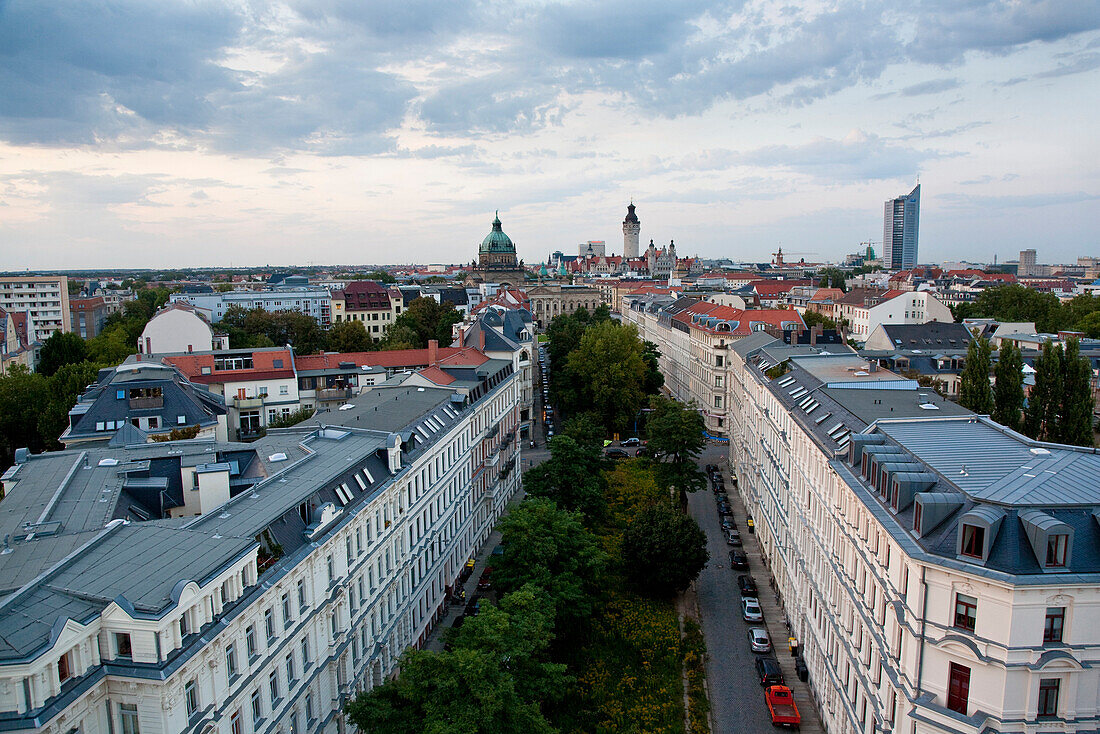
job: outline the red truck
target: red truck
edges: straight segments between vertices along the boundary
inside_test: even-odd
[[[795,704],[791,690],[787,686],[776,685],[765,688],[765,699],[771,715],[773,726],[784,726],[798,729],[800,723],[800,715]]]

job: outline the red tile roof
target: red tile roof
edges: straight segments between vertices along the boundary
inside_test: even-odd
[[[454,382],[455,378],[439,368],[434,366],[431,366],[417,371],[417,373],[434,383],[440,385],[448,385]]]
[[[766,297],[775,296],[787,293],[795,287],[800,286],[812,285],[812,282],[808,280],[791,280],[787,281],[767,280],[759,280],[751,283],[752,288],[759,296]]]
[[[291,366],[291,352],[287,349],[259,351],[252,352],[253,367],[249,369],[215,371],[215,354],[194,354],[174,355],[163,357],[163,361],[178,368],[190,381],[201,384],[209,384],[240,381],[245,380],[276,379],[293,377],[295,373]],[[274,365],[274,360],[282,360],[282,368]],[[208,368],[210,374],[203,374],[203,367]]]
[[[805,325],[799,313],[791,309],[742,309],[705,302],[699,302],[683,310],[673,318],[693,328],[713,333],[728,333],[734,336],[746,336],[752,333],[752,325],[762,323],[782,329],[784,324],[794,322],[804,329]],[[716,327],[694,322],[693,317],[698,315],[713,317],[724,321],[736,323],[736,327],[729,331],[719,331]]]

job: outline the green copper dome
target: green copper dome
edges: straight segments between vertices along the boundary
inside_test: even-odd
[[[498,212],[492,224],[492,230],[485,238],[480,246],[479,253],[516,253],[515,247],[512,241],[502,230],[502,225],[499,219],[499,214]]]

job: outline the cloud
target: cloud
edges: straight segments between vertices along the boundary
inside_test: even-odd
[[[859,130],[854,130],[841,140],[821,138],[800,146],[777,145],[762,148],[742,154],[738,159],[740,163],[768,168],[778,168],[811,175],[818,178],[847,182],[903,178],[909,179],[919,172],[924,161],[941,157],[943,153],[902,146]]]
[[[905,87],[900,92],[901,95],[910,97],[937,93],[954,89],[959,87],[959,80],[955,78],[941,78],[927,81]]]

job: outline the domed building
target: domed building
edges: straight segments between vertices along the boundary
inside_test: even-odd
[[[485,282],[509,286],[523,287],[525,277],[525,272],[522,261],[518,260],[515,246],[510,237],[504,233],[498,212],[492,224],[492,229],[482,242],[479,248],[478,260],[473,262],[466,280],[467,285],[474,285]]]

